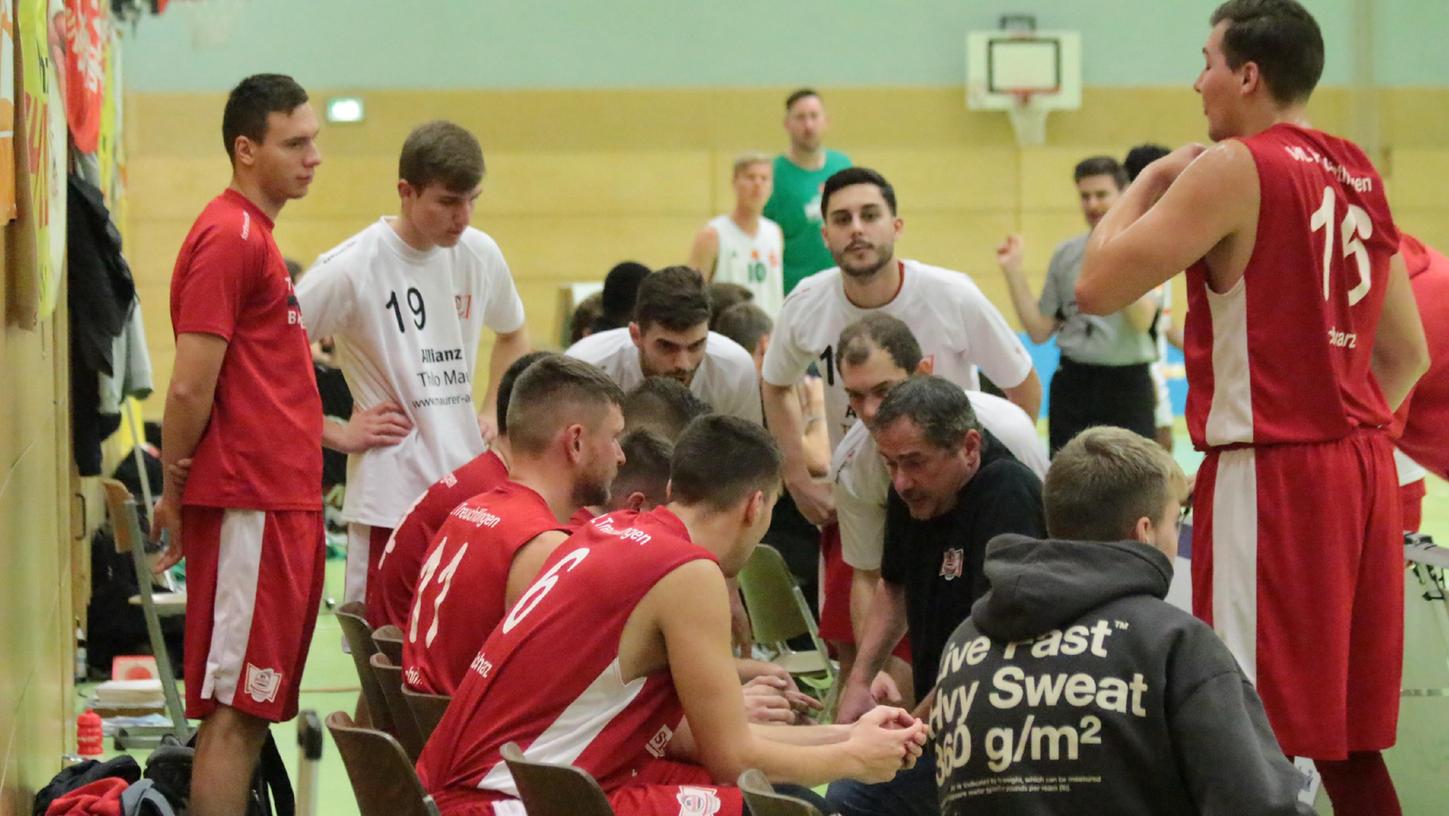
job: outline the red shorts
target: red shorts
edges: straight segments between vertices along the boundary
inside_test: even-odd
[[[617,816],[743,816],[743,799],[738,787],[714,784],[707,770],[700,766],[666,760],[654,760],[627,783],[604,793]],[[515,799],[500,799],[486,792],[470,791],[453,796],[449,790],[435,797],[442,816],[528,816],[521,803]]]
[[[820,609],[819,635],[828,643],[841,643],[854,645],[855,641],[850,616],[850,596],[854,570],[843,558],[839,526],[833,523],[822,528],[820,549],[823,563],[822,594]],[[907,634],[891,653],[907,663],[911,661],[910,642]]]
[[[355,523],[349,523],[347,555],[344,590],[344,603],[355,602],[367,603],[368,588],[376,581],[381,558],[394,529]],[[370,624],[374,621],[369,613],[368,619]]]
[[[326,562],[322,511],[268,511],[187,506],[182,508],[183,551],[187,561],[187,600],[185,638],[185,682],[188,718],[205,718],[220,704],[272,722],[286,721],[296,715],[300,682],[321,600]]]
[[[1261,447],[1209,452],[1197,476],[1192,566],[1194,613],[1215,628],[1256,686],[1282,748],[1289,755],[1328,760],[1343,760],[1349,752],[1381,750],[1395,743],[1402,664],[1404,608],[1402,539],[1396,474],[1390,442],[1380,433],[1362,433],[1335,442]]]
[[[667,760],[655,760],[649,764],[631,781],[606,793],[617,816],[742,816],[743,800],[739,788],[714,784],[708,771],[701,766]]]
[[[1422,523],[1422,509],[1423,501],[1426,495],[1426,481],[1423,477],[1413,482],[1400,486],[1399,490],[1401,517],[1401,527],[1404,532],[1418,532]]]

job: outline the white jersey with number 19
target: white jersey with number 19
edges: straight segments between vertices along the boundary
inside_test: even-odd
[[[367,408],[389,401],[398,404],[414,423],[414,431],[397,444],[349,456],[348,488],[342,516],[349,522],[389,528],[396,526],[414,500],[434,482],[484,451],[472,398],[477,349],[485,326],[497,332],[512,332],[524,326],[523,306],[498,246],[487,234],[469,227],[454,247],[417,251],[403,241],[386,219],[381,219],[323,255],[299,280],[296,290],[308,332],[312,338],[334,337],[339,363],[358,408]]]

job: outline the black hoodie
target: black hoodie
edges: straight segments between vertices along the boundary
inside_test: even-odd
[[[984,569],[992,587],[952,636],[940,660],[938,693],[930,719],[936,753],[936,776],[943,814],[1232,814],[1313,814],[1297,798],[1302,777],[1284,756],[1271,731],[1259,698],[1222,642],[1207,625],[1163,601],[1172,575],[1172,563],[1159,551],[1138,542],[1070,542],[1001,535],[989,544]]]

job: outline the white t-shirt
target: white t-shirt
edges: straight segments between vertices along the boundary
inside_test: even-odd
[[[835,450],[830,470],[841,538],[843,559],[855,569],[878,570],[882,555],[890,481],[889,473],[872,437],[864,423],[858,422],[851,427]],[[1022,409],[1007,400],[980,391],[966,391],[981,426],[995,436],[1015,458],[1041,478],[1045,478],[1049,462],[1043,442],[1036,430],[1035,424]]]
[[[690,391],[718,412],[762,424],[762,408],[756,372],[752,356],[728,337],[709,331],[704,357],[691,380]],[[621,388],[627,391],[640,384],[645,378],[640,365],[639,351],[630,336],[628,326],[589,335],[567,349],[565,354],[593,364],[605,371]]]
[[[347,492],[342,515],[348,522],[394,528],[415,499],[433,483],[485,450],[472,397],[477,352],[484,326],[496,332],[512,332],[524,326],[524,308],[498,245],[487,234],[469,227],[456,246],[420,252],[407,245],[383,218],[322,255],[295,288],[310,336],[335,338],[338,362],[357,406],[365,409],[390,400],[403,408],[415,429],[395,446],[385,446],[349,456]]]
[[[708,224],[718,237],[718,250],[711,282],[734,283],[748,288],[754,295],[754,303],[773,319],[778,315],[784,299],[782,258],[783,254],[783,233],[774,221],[761,217],[755,235],[746,234],[729,215],[725,214],[712,219]]]
[[[848,410],[846,396],[838,375],[835,346],[843,329],[857,319],[878,311],[899,318],[911,328],[925,355],[934,360],[934,373],[971,391],[979,388],[977,366],[999,387],[1010,388],[1021,384],[1033,370],[1027,351],[1001,314],[967,275],[905,259],[901,263],[904,279],[897,297],[878,309],[861,309],[847,300],[839,268],[827,269],[804,279],[786,299],[767,348],[762,371],[763,381],[780,387],[797,383],[812,362],[819,361],[826,388],[826,418],[833,450],[856,418]]]

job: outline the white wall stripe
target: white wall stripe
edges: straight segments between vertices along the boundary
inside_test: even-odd
[[[228,509],[224,511],[220,534],[211,642],[201,694],[202,699],[212,699],[223,705],[231,705],[245,669],[244,664],[252,623],[267,513],[257,510]]]
[[[1212,366],[1213,374],[1212,397],[1205,426],[1205,437],[1208,445],[1215,446],[1253,442],[1253,411],[1246,310],[1246,275],[1226,293],[1219,294],[1204,286],[1211,316],[1213,337]]]
[[[561,713],[559,717],[523,750],[524,758],[538,762],[571,765],[618,714],[626,708],[644,688],[647,678],[643,676],[625,684],[622,679],[618,657]],[[519,794],[505,763],[500,761],[477,783],[480,789],[495,790],[517,798]]]
[[[1258,515],[1255,451],[1250,448],[1227,451],[1220,454],[1213,494],[1212,519],[1212,607],[1214,628],[1237,660],[1249,680],[1256,683]]]

